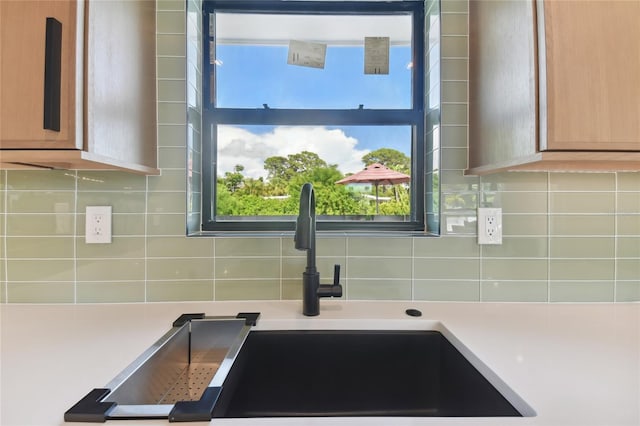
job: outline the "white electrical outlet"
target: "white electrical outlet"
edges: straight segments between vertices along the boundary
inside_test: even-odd
[[[112,242],[112,235],[111,228],[112,222],[111,218],[112,208],[111,206],[86,206],[85,243],[92,244],[107,244]]]
[[[479,208],[477,217],[478,231],[478,244],[492,244],[497,245],[502,244],[502,208]]]

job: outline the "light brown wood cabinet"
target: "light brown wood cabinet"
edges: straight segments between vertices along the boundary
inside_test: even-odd
[[[24,0],[20,1],[0,1],[0,168],[118,169],[147,174],[157,174],[157,128],[155,46],[155,2],[143,0],[57,0]],[[45,64],[45,52],[49,47],[57,57],[59,73],[53,72],[54,96],[46,88],[45,73],[56,69],[56,59]],[[59,118],[53,113],[55,124],[52,130],[45,125],[47,108],[59,109]],[[59,24],[59,38],[47,31],[47,18],[54,18]]]
[[[640,170],[640,0],[521,0],[469,0],[469,156],[467,174],[483,174],[506,170]]]

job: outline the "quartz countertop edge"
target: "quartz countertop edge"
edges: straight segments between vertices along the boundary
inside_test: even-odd
[[[334,328],[397,329],[431,329],[437,324],[452,334],[493,374],[536,412],[534,417],[444,418],[415,417],[214,419],[211,424],[236,426],[255,425],[440,425],[640,426],[640,303],[585,304],[436,302],[322,300],[319,317],[303,317],[301,301],[249,301],[104,304],[0,304],[0,424],[7,426],[80,424],[63,422],[63,413],[92,389],[104,386],[169,329],[173,321],[183,313],[204,312],[208,316],[226,316],[244,312],[261,312],[257,329],[330,329]],[[167,420],[116,420],[106,422],[118,426],[169,425]],[[408,316],[405,311],[410,308],[421,310],[421,317]]]

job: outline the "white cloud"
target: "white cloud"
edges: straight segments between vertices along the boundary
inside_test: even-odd
[[[270,133],[256,134],[241,128],[230,126],[219,126],[218,141],[218,175],[223,175],[239,164],[244,166],[243,175],[253,178],[266,177],[268,173],[263,169],[265,159],[272,156],[286,156],[304,151],[316,152],[321,159],[330,164],[337,164],[339,169],[342,173],[355,172],[363,169],[362,157],[371,151],[364,149],[357,149],[357,139],[347,136],[341,129],[329,129],[319,126],[282,126],[274,128]]]

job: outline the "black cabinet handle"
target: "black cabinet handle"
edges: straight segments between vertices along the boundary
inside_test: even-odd
[[[61,59],[62,37],[62,23],[51,17],[46,17],[46,26],[45,55],[44,82],[44,119],[43,128],[60,132],[61,87]]]

